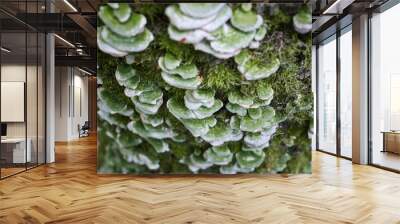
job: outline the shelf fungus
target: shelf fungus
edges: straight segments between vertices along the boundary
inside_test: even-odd
[[[146,91],[137,96],[133,96],[131,99],[135,106],[136,110],[142,113],[147,114],[153,115],[157,113],[158,110],[161,106],[163,102],[163,93],[160,88],[155,88],[148,91]]]
[[[204,152],[204,156],[207,161],[213,164],[218,165],[226,165],[230,163],[232,161],[233,157],[233,153],[232,153],[227,145],[222,145],[220,146],[214,146],[208,149]]]
[[[139,136],[131,134],[130,132],[125,131],[121,131],[121,129],[118,129],[118,132],[116,137],[116,141],[118,145],[122,148],[127,148],[127,149],[140,145],[143,141]]]
[[[312,16],[311,11],[307,6],[303,6],[299,11],[293,18],[293,24],[295,29],[298,33],[303,34],[309,33],[312,29]]]
[[[108,124],[117,126],[122,128],[126,126],[129,121],[129,119],[125,116],[129,116],[133,114],[133,110],[128,109],[128,107],[125,103],[121,102],[117,102],[113,103],[111,101],[115,99],[111,96],[110,98],[111,93],[108,91],[103,89],[99,89],[98,94],[99,100],[97,101],[98,111],[97,113],[99,117],[108,123]],[[121,110],[117,109],[117,107],[123,109]]]
[[[203,89],[197,90],[187,90],[184,97],[184,100],[179,99],[176,97],[169,99],[167,103],[167,107],[170,113],[179,120],[180,120],[185,127],[191,132],[194,137],[198,137],[206,135],[210,130],[210,129],[216,125],[216,119],[212,116],[223,107],[222,101],[214,98],[215,93],[213,90]]]
[[[97,92],[99,100],[98,105],[101,110],[102,111],[111,114],[118,114],[128,116],[132,114],[133,110],[129,109],[129,107],[125,100],[119,98],[112,94],[112,92],[107,89],[103,88],[99,88]]]
[[[186,157],[181,159],[180,161],[182,164],[186,164],[191,172],[196,173],[198,173],[199,170],[204,170],[210,168],[212,165],[213,167],[213,163],[207,160],[203,155],[201,150],[197,149],[193,151],[193,153]]]
[[[238,152],[235,154],[235,158],[236,162],[228,164],[229,165],[220,166],[220,173],[225,174],[226,174],[249,173],[254,172],[256,168],[258,168],[263,163],[265,159],[265,155],[264,151],[260,150],[261,151],[247,151],[242,149],[242,150]]]
[[[98,113],[97,113],[99,117],[100,118],[108,123],[108,124],[113,125],[117,127],[123,128],[126,127],[126,126],[129,121],[129,119],[125,116],[117,114],[111,114],[100,107],[101,103],[102,102],[98,102]]]
[[[257,109],[263,106],[268,106],[271,102],[273,98],[274,90],[269,86],[258,86],[256,90],[256,95],[252,96],[244,94],[239,90],[233,90],[228,93],[228,103],[226,106],[228,111],[232,113],[237,114],[244,117],[251,108],[250,112],[253,116],[257,116]]]
[[[120,151],[128,162],[140,165],[144,165],[150,170],[155,170],[159,169],[160,165],[160,162],[156,154],[153,154],[148,151],[141,150],[139,151],[125,149]]]
[[[100,50],[115,57],[123,57],[133,52],[139,52],[145,50],[154,39],[153,35],[145,26],[147,22],[146,18],[143,15],[133,12],[129,4],[123,3],[111,3],[101,6],[99,9],[98,15],[104,25],[98,27],[97,36],[97,42]]]
[[[247,133],[244,139],[244,143],[246,144],[246,148],[243,148],[244,151],[259,151],[269,146],[269,142],[272,136],[275,132],[277,127],[278,126],[274,125],[267,128],[264,128],[261,132],[251,133]]]
[[[248,47],[253,48],[257,48],[264,37],[266,33],[266,28],[262,17],[252,10],[251,5],[245,4],[241,7],[239,7],[232,12],[231,7],[225,3],[179,3],[179,4],[168,6],[165,11],[165,13],[169,19],[170,23],[168,29],[168,33],[171,39],[182,43],[193,44],[195,49],[212,55],[217,58],[224,59],[230,58],[240,53],[241,50]]]
[[[278,58],[274,58],[264,59],[261,61],[249,51],[246,50],[235,56],[235,60],[238,69],[245,79],[250,81],[263,79],[267,78],[273,74],[277,72],[280,66],[280,62]]]
[[[272,88],[268,86],[259,86],[254,92],[255,95],[252,96],[244,94],[238,90],[229,92],[228,97],[228,103],[225,107],[228,111],[234,114],[230,119],[229,124],[232,130],[239,132],[244,136],[241,150],[235,154],[236,163],[220,167],[220,172],[226,174],[231,174],[253,172],[264,160],[265,156],[264,149],[268,147],[271,139],[277,128],[279,122],[275,115],[275,110],[269,105],[272,101],[274,92]]]
[[[243,138],[243,134],[241,130],[236,130],[229,126],[231,125],[221,122],[219,122],[219,123],[210,129],[208,133],[200,137],[204,140],[213,146],[218,146],[222,145],[227,142],[235,141],[239,141]]]
[[[163,117],[158,114],[159,110],[163,103],[163,93],[161,89],[155,85],[142,81],[139,74],[131,65],[125,64],[119,64],[115,73],[115,78],[120,86],[124,87],[124,95],[130,98],[134,108],[132,109],[128,109],[128,104],[107,91],[100,89],[99,98],[106,107],[106,111],[110,111],[110,113],[118,113],[126,116],[126,119],[130,120],[130,122],[125,122],[126,127],[131,133],[141,137],[153,147],[157,153],[161,153],[169,151],[169,144],[163,140],[166,139],[170,139],[174,140],[178,134],[174,132],[172,128],[167,125]],[[108,114],[108,119],[113,122],[112,118]],[[133,109],[137,112],[133,114]]]
[[[236,28],[244,32],[249,32],[254,31],[261,27],[263,23],[263,19],[259,14],[258,16],[256,12],[252,11],[252,7],[251,4],[246,4],[246,3],[241,5],[241,7],[237,7],[234,11],[231,20],[232,25]]]
[[[144,165],[150,170],[155,170],[159,168],[159,161],[156,154],[149,150],[140,150],[135,148],[144,142],[143,141],[142,138],[130,132],[125,129],[118,129],[117,135],[112,137],[116,140],[115,141],[120,147],[120,151],[125,160],[129,163]]]
[[[235,154],[236,160],[240,168],[246,170],[254,171],[254,169],[258,167],[264,162],[265,154],[263,151],[256,151],[258,152],[250,151],[245,151],[243,150]]]
[[[192,109],[188,108],[184,102],[176,97],[175,97],[168,100],[167,105],[168,110],[169,109],[170,113],[174,115],[176,118],[181,119],[202,119],[207,118],[211,116],[216,112],[220,110],[223,106],[223,104],[221,100],[217,99],[215,99],[212,105],[201,106],[195,109]],[[185,96],[187,96],[189,92],[186,92]]]
[[[122,64],[117,67],[115,74],[116,79],[121,86],[125,87],[124,92],[126,96],[130,98],[134,105],[136,110],[141,113],[145,114],[152,115],[156,114],[163,103],[163,94],[162,90],[158,87],[154,85],[147,82],[141,82],[140,77],[132,66],[127,64]]]
[[[250,173],[254,171],[254,169],[242,168],[237,164],[239,163],[232,163],[234,164],[229,164],[224,166],[220,166],[219,172],[222,174],[229,174],[246,173]]]
[[[170,139],[174,141],[175,138],[178,134],[173,131],[173,129],[166,124],[162,123],[156,126],[149,124],[145,123],[144,119],[133,119],[127,126],[128,130],[135,134],[139,136],[143,139],[153,147],[156,153],[164,153],[170,151],[169,143],[165,140]]]
[[[248,132],[259,132],[263,131],[264,128],[269,128],[274,125],[274,118],[275,112],[273,108],[271,107],[265,107],[263,108],[259,108],[260,112],[260,113],[259,117],[255,117],[250,114],[246,115],[247,116],[242,117],[240,124],[240,130]]]
[[[199,72],[196,65],[189,63],[183,64],[180,59],[169,53],[168,53],[163,57],[159,57],[158,64],[162,71],[161,74],[162,77],[165,82],[170,85],[177,88],[193,90],[198,88],[202,81],[201,77],[199,76]]]

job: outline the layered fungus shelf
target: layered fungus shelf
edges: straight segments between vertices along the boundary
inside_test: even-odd
[[[99,147],[98,152],[98,169],[99,173],[170,174],[207,173],[229,174],[246,173],[310,173],[313,98],[311,87],[311,12],[307,6],[292,6],[263,4],[201,3],[157,4],[128,4],[110,3],[100,7],[98,27],[98,124]]]

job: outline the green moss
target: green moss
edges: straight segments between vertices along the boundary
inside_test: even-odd
[[[269,30],[274,31],[281,29],[282,29],[283,26],[287,26],[289,23],[291,26],[291,19],[292,17],[286,13],[284,9],[279,8],[275,10],[272,15],[264,17],[268,26]]]
[[[176,158],[181,159],[185,157],[190,155],[193,151],[193,149],[190,144],[186,144],[172,143],[171,146],[172,153],[174,154]]]
[[[282,136],[277,135],[273,140],[270,147],[269,146],[269,150],[266,151],[266,157],[263,168],[266,169],[266,172],[271,173],[279,173],[285,171],[286,168],[287,170],[287,162],[290,160],[291,156],[288,152],[287,148],[281,143]]]
[[[139,13],[143,15],[148,19],[150,23],[154,23],[155,21],[159,19],[159,15],[162,15],[164,8],[160,3],[160,5],[156,4],[137,4],[135,7],[137,13]]]
[[[186,62],[191,62],[193,59],[194,53],[195,55],[194,50],[192,46],[186,44],[180,43],[170,39],[168,35],[165,33],[166,34],[159,35],[159,50],[163,50],[161,51],[166,52],[172,53],[172,54]]]
[[[226,64],[217,64],[210,67],[206,76],[205,77],[205,82],[207,86],[208,87],[216,90],[225,92],[230,90],[233,88],[237,88],[240,84],[241,79],[241,75],[236,69],[226,66]]]

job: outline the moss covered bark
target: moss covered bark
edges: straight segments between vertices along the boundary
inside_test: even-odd
[[[99,91],[104,91],[111,96],[113,103],[99,99],[98,137],[98,171],[104,173],[133,173],[137,174],[160,173],[305,173],[311,172],[311,143],[309,133],[313,117],[313,96],[311,90],[311,33],[296,31],[293,18],[300,13],[304,17],[305,7],[274,6],[267,4],[253,4],[250,9],[253,14],[262,17],[262,25],[257,19],[246,21],[251,25],[243,24],[235,25],[244,28],[254,26],[266,28],[267,32],[262,39],[258,39],[259,45],[255,48],[248,46],[238,50],[250,52],[245,66],[251,66],[246,71],[259,71],[252,66],[262,67],[274,60],[279,60],[279,68],[267,76],[253,80],[248,80],[238,67],[240,66],[233,56],[221,59],[215,55],[196,49],[195,44],[174,40],[167,31],[172,22],[165,12],[168,5],[146,4],[130,5],[133,12],[144,16],[148,22],[144,25],[154,38],[143,51],[135,52],[126,52],[127,57],[116,57],[98,50],[98,69]],[[201,81],[201,85],[193,87],[206,93],[212,90],[213,95],[204,100],[191,89],[180,88],[163,79],[162,70],[159,65],[159,59],[167,54],[173,55],[180,62],[179,66],[194,65],[199,72],[195,74]],[[129,65],[140,79],[140,85],[130,92],[136,96],[127,94],[127,86],[121,85],[115,75],[118,66]],[[161,102],[156,114],[146,114],[133,103],[139,101],[147,108]],[[232,11],[241,10],[240,17],[249,14],[249,5],[228,4]],[[257,135],[270,139],[259,144],[246,144],[245,137],[257,140]],[[172,99],[177,99],[182,104],[172,114],[167,102]],[[223,106],[216,111],[207,112],[210,102],[222,102]],[[209,135],[194,136],[189,127],[202,128]],[[140,88],[162,92],[162,98],[146,94]],[[264,98],[261,93],[263,89],[273,89],[273,99]],[[244,114],[239,115],[226,108],[228,104],[232,105]],[[238,99],[228,99],[231,92],[239,92]],[[192,7],[184,6],[184,10],[196,15]],[[175,69],[176,62],[172,61],[167,67]],[[107,25],[99,18],[98,26],[102,27]],[[168,69],[172,77],[181,76],[173,74],[173,69]],[[118,108],[119,112],[110,111],[110,107]],[[183,103],[188,95],[190,103]],[[257,130],[249,126],[253,124],[257,125]],[[223,22],[231,25],[230,19]],[[268,114],[273,110],[273,118]]]

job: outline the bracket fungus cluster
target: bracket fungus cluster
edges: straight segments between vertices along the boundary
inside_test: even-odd
[[[258,15],[252,8],[252,4],[242,4],[233,9],[227,3],[180,3],[176,5],[167,6],[165,13],[168,17],[170,21],[168,32],[171,39],[184,43],[193,44],[195,49],[212,55],[217,58],[224,59],[230,58],[240,53],[243,48],[258,48],[267,31],[264,21],[262,16]]]
[[[201,80],[198,69],[197,69],[196,65],[192,64],[183,64],[181,59],[178,58],[170,53],[168,53],[164,56],[159,58],[158,64],[162,71],[161,74],[162,77],[165,82],[174,87],[184,89],[195,89],[201,84]]]
[[[220,166],[220,173],[223,173],[221,169],[226,166],[233,162],[234,154],[229,147],[229,142],[239,142],[243,139],[243,134],[240,130],[234,129],[227,123],[221,121],[217,121],[217,123],[212,126],[207,133],[201,136],[200,135],[201,139],[211,145],[206,151],[196,150],[191,154],[187,157],[182,159],[181,163],[187,164],[189,168],[193,173],[197,173],[199,170],[203,170],[209,168],[213,166]]]
[[[269,105],[273,97],[273,89],[267,86],[268,87],[259,87],[257,90],[257,97],[247,96],[239,91],[233,91],[229,93],[228,98],[229,103],[226,105],[226,109],[235,115],[231,117],[230,124],[233,129],[244,133],[243,143],[240,152],[236,153],[236,164],[232,164],[225,167],[221,167],[220,172],[230,174],[238,172],[252,172],[261,165],[265,157],[264,149],[268,147],[272,136],[275,132],[279,122],[275,115],[275,110]]]
[[[134,13],[129,4],[110,3],[99,8],[98,16],[105,25],[98,27],[97,36],[98,46],[100,50],[115,57],[124,57],[130,53],[144,51],[154,39],[153,35],[145,26],[147,22],[146,17],[140,14]]]
[[[291,163],[304,160],[294,160],[294,156],[303,155],[308,141],[308,115],[313,107],[298,104],[307,103],[308,79],[304,43],[311,28],[310,13],[304,8],[292,10],[288,21],[272,23],[286,16],[273,14],[278,10],[267,10],[250,3],[237,4],[231,3],[183,3],[164,5],[141,5],[134,8],[129,4],[109,3],[99,7],[98,47],[105,54],[99,53],[99,71],[98,106],[99,124],[100,170],[128,173],[217,173],[223,174],[279,172],[306,166]],[[291,37],[297,43],[290,45],[292,41],[284,41],[283,37]],[[284,134],[294,127],[300,127],[288,135]],[[299,96],[305,101],[291,102]],[[302,139],[303,127],[307,129]],[[105,154],[108,161],[101,160]]]
[[[100,100],[99,113],[102,118],[109,121],[113,114],[117,114],[128,117],[128,122],[122,123],[120,127],[121,128],[131,132],[151,145],[156,153],[162,153],[170,151],[169,146],[165,139],[172,139],[173,141],[180,142],[181,138],[168,123],[158,112],[163,103],[163,93],[161,89],[155,85],[141,80],[140,76],[132,66],[127,64],[123,64],[118,66],[115,73],[115,77],[120,86],[124,87],[124,95],[129,98],[133,104],[135,110],[129,109],[128,104],[120,100],[104,89],[99,89],[99,96]],[[145,163],[149,169],[157,169],[155,165],[157,161],[151,159],[145,152],[140,153],[142,154],[132,157],[136,163]],[[151,162],[150,166],[145,160]],[[142,158],[143,162],[137,162]]]
[[[187,90],[184,97],[184,100],[174,97],[168,100],[167,107],[170,113],[183,123],[183,124],[191,133],[195,137],[200,137],[208,133],[212,127],[216,125],[217,120],[212,116],[223,107],[223,101],[214,98],[215,93],[213,90],[203,89],[198,90]]]
[[[278,58],[265,58],[261,60],[257,58],[257,57],[247,50],[245,50],[236,56],[235,57],[235,61],[237,64],[237,68],[246,80],[252,81],[253,80],[258,80],[266,78],[273,74],[278,70],[280,66],[280,62]]]

